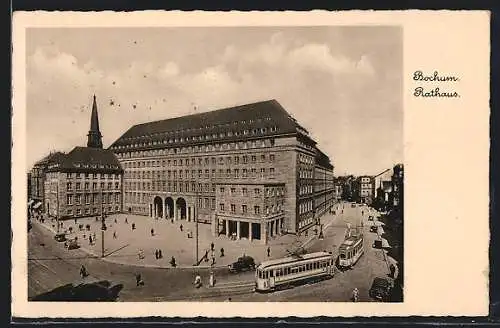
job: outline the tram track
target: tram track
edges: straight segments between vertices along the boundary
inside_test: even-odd
[[[255,282],[253,281],[238,281],[236,282],[225,282],[217,283],[212,287],[200,287],[203,289],[195,289],[192,293],[155,296],[141,299],[141,301],[155,302],[178,301],[197,301],[207,299],[233,296],[251,294],[255,292],[254,290]]]

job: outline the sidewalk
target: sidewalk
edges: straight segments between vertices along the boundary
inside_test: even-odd
[[[160,268],[172,268],[169,262],[172,256],[175,257],[177,268],[211,268],[225,267],[235,261],[244,254],[253,257],[257,263],[264,261],[288,256],[289,252],[307,246],[318,237],[311,230],[308,236],[285,235],[276,237],[269,240],[268,245],[262,245],[257,241],[241,240],[233,241],[224,236],[212,237],[209,225],[199,224],[199,251],[198,258],[202,258],[208,250],[209,262],[202,261],[199,266],[194,266],[195,260],[196,238],[188,238],[187,231],[191,231],[195,237],[195,226],[193,222],[180,221],[172,223],[168,220],[160,219],[156,220],[148,217],[132,215],[119,214],[110,216],[106,220],[107,230],[104,234],[105,238],[105,248],[103,260],[111,263],[141,267]],[[102,237],[101,222],[92,218],[78,219],[76,224],[71,220],[64,221],[60,232],[66,232],[68,240],[76,237],[82,250],[93,256],[101,258]],[[336,221],[337,215],[326,214],[321,219],[324,231]],[[49,219],[45,223],[35,222],[56,234],[56,222]],[[210,245],[213,241],[214,245],[216,261],[215,265],[211,266],[211,258]],[[163,258],[155,259],[155,249],[161,249]],[[90,226],[90,231],[79,231],[78,225]],[[145,257],[140,260],[138,254],[142,248]],[[220,257],[220,247],[224,248],[224,257]],[[271,248],[270,257],[267,256],[267,247]],[[89,244],[89,235],[92,235],[93,243]],[[131,224],[135,223],[136,228],[132,231]],[[152,228],[155,235],[150,234]],[[70,234],[69,227],[73,228]],[[116,238],[112,237],[116,232]]]

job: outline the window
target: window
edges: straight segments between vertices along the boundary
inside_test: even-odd
[[[67,205],[72,205],[73,203],[73,196],[71,195],[67,195]]]
[[[246,214],[247,212],[247,205],[242,205],[242,213]]]
[[[254,214],[258,215],[259,213],[260,215],[260,206],[254,206]]]
[[[248,169],[244,168],[242,173],[243,173],[242,175],[245,179],[248,175],[247,170]]]
[[[73,211],[70,209],[67,210],[67,215],[71,215],[69,216],[73,215]]]
[[[264,162],[265,160],[265,154],[262,154],[261,157],[261,162]]]
[[[220,193],[224,193],[225,192],[225,188],[224,187],[220,187]]]
[[[242,192],[243,196],[247,196],[248,192],[247,188],[242,188]]]
[[[220,203],[219,206],[220,211],[224,211],[224,204],[222,203]]]
[[[251,159],[253,164],[254,163],[256,162],[256,156],[254,155],[252,155]]]
[[[88,204],[86,205],[90,204],[90,194],[86,194],[85,197],[85,204]]]
[[[231,206],[231,211],[232,213],[236,212],[236,205],[234,204],[229,205]]]
[[[270,154],[269,158],[270,160],[270,162],[274,162],[275,159],[275,155],[274,154]]]
[[[69,179],[73,176],[72,175],[71,173],[67,173],[67,179]]]
[[[81,188],[81,184],[82,183],[78,182],[76,184],[76,189],[78,192]]]
[[[70,182],[68,183],[67,184],[67,191],[71,191],[72,189],[72,183]]]
[[[274,168],[270,168],[269,172],[270,176],[270,177],[274,177],[275,171],[275,169]]]
[[[76,178],[79,179],[81,178],[81,174],[80,173],[76,173]]]
[[[255,188],[254,190],[255,196],[259,196],[261,191],[259,188]]]
[[[84,185],[85,189],[85,190],[89,190],[89,183],[87,182],[86,181]]]
[[[230,191],[231,195],[232,195],[236,192],[236,188],[231,188]]]
[[[81,215],[81,209],[77,209],[76,213],[77,215]]]
[[[234,176],[235,178],[239,178],[239,169],[234,169]]]
[[[80,205],[81,203],[81,195],[76,195],[76,205]]]
[[[246,163],[244,164],[248,163],[248,156],[244,155],[246,156],[243,156],[243,163]]]
[[[92,186],[92,187],[95,191],[97,188],[97,183],[94,182]]]

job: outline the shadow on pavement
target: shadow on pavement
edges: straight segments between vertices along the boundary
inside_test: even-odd
[[[78,285],[68,284],[58,287],[48,292],[40,294],[32,298],[30,301],[69,301],[82,302],[105,301],[107,302],[112,301],[116,301],[120,292],[123,288],[123,284],[119,284],[112,286],[110,282],[106,280],[92,283],[83,283]]]

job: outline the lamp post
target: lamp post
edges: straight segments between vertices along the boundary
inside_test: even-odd
[[[105,232],[106,228],[104,215],[103,210],[103,194],[102,187],[100,191],[101,207],[101,258],[105,257],[104,256],[104,242]]]
[[[196,199],[195,200],[195,220],[196,240],[196,265],[200,264],[199,263],[199,239],[198,214],[198,208],[199,196],[199,192],[197,189],[195,195]]]
[[[60,231],[59,213],[59,185],[57,181],[56,186],[56,212],[57,230],[58,235]]]

